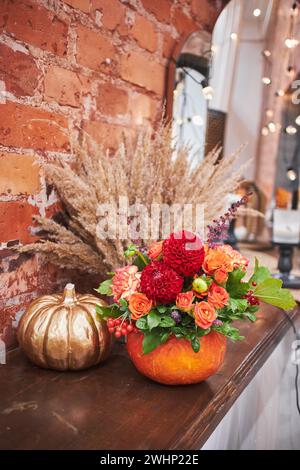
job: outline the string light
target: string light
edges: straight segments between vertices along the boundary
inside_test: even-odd
[[[295,120],[295,122],[299,127],[300,125],[300,115],[298,115]]]
[[[285,44],[287,48],[292,49],[298,46],[299,44],[299,40],[298,40],[294,38],[286,38],[285,40]]]
[[[270,78],[268,77],[263,77],[262,80],[263,84],[268,85],[270,85],[272,82]]]
[[[297,133],[297,129],[294,126],[290,125],[286,127],[285,132],[289,135],[294,135]]]
[[[212,87],[208,85],[209,86],[207,86],[202,89],[204,96],[205,99],[208,100],[212,100],[213,98],[214,91]]]
[[[297,172],[292,168],[288,168],[286,173],[287,177],[290,181],[295,181],[297,178]]]
[[[192,117],[192,121],[194,125],[199,126],[203,126],[204,122],[203,123],[203,118],[199,115],[195,115]]]
[[[284,90],[280,89],[276,91],[275,95],[279,97],[283,97],[285,94]]]
[[[271,117],[269,118],[273,117],[274,113],[273,110],[269,109],[266,109],[266,113],[265,111],[267,117]]]
[[[271,133],[275,133],[277,128],[275,123],[273,121],[269,122],[268,127],[268,128],[270,132]]]
[[[238,37],[237,33],[233,32],[232,32],[230,36],[231,39],[233,40],[237,40]]]
[[[261,10],[258,8],[257,8],[253,10],[253,16],[258,17],[261,15]]]
[[[263,52],[263,55],[266,57],[270,57],[271,55],[271,51],[267,49],[266,48]]]
[[[261,134],[264,136],[268,136],[269,132],[269,131],[268,127],[264,126],[261,131]]]

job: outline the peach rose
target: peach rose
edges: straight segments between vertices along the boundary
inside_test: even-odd
[[[216,270],[214,274],[214,278],[216,282],[220,284],[224,284],[227,280],[228,278],[228,274],[226,270],[222,268]]]
[[[208,302],[204,301],[195,304],[194,312],[195,322],[197,326],[204,329],[208,329],[216,319],[217,317],[215,309]]]
[[[209,289],[208,296],[208,302],[216,309],[222,308],[223,307],[227,304],[229,297],[229,295],[227,291],[222,287],[214,283],[212,283]]]
[[[121,297],[125,299],[138,290],[140,286],[140,279],[141,273],[138,272],[137,266],[132,265],[117,269],[113,278],[112,290],[115,302],[118,302]]]
[[[187,291],[189,292],[180,293],[177,295],[176,300],[176,306],[181,310],[185,312],[190,312],[192,308],[193,303],[194,295],[193,291]]]
[[[207,250],[203,264],[203,270],[208,274],[212,275],[216,270],[222,269],[228,272],[232,272],[234,268],[232,259],[228,254],[223,251],[218,247],[216,248],[212,248]]]
[[[249,263],[249,259],[248,259],[235,250],[229,245],[223,245],[219,247],[219,250],[226,254],[231,258],[233,265],[234,269],[239,268],[239,267],[245,270]]]
[[[135,293],[130,296],[129,301],[128,307],[131,313],[131,316],[133,320],[137,320],[143,316],[149,313],[152,307],[152,301],[148,299],[146,295],[141,293]]]
[[[163,241],[156,241],[158,242],[154,242],[150,247],[148,251],[148,255],[151,260],[156,260],[160,257],[162,253],[162,249]]]

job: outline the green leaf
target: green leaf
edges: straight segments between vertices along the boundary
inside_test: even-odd
[[[230,298],[226,307],[226,310],[229,310],[233,312],[233,313],[238,312],[243,312],[247,309],[248,305],[247,299],[237,299],[230,297]]]
[[[195,353],[198,353],[200,349],[200,342],[198,338],[194,337],[191,342],[192,348]]]
[[[247,282],[241,282],[246,273],[246,272],[239,268],[240,269],[236,269],[230,273],[229,274],[228,279],[226,285],[226,289],[232,298],[241,298],[246,294],[249,289],[249,283]]]
[[[198,338],[206,335],[211,332],[211,328],[204,329],[202,328],[197,327],[196,332]]]
[[[97,292],[104,295],[108,295],[108,296],[112,295],[112,289],[111,287],[112,283],[112,279],[108,279],[108,280],[103,281],[97,289],[93,289]]]
[[[147,322],[149,330],[151,330],[156,327],[160,324],[161,318],[155,311],[151,311],[147,316]]]
[[[136,322],[136,327],[142,330],[147,330],[148,328],[147,318],[143,317],[139,319]]]
[[[291,293],[288,289],[282,289],[282,280],[273,278],[269,278],[260,283],[255,289],[253,295],[259,299],[264,302],[286,310],[292,309],[296,306],[296,302]]]
[[[183,338],[184,336],[183,332],[181,327],[175,326],[174,328],[173,326],[171,330],[174,335],[175,333],[176,338]]]
[[[128,305],[128,301],[127,303],[126,299],[121,298],[119,301],[119,302],[122,307],[126,307],[127,309]]]
[[[213,329],[224,335],[234,341],[238,340],[242,340],[245,338],[239,334],[239,330],[238,329],[233,327],[228,323],[225,323],[225,321],[222,325],[218,326],[214,326]]]
[[[170,334],[170,332],[164,332],[161,336],[161,344],[165,343],[169,338]]]
[[[249,311],[245,311],[247,312],[244,312],[244,316],[246,316],[251,322],[255,322],[256,320],[256,315],[253,313]]]
[[[182,326],[187,326],[192,323],[194,324],[194,319],[188,315],[186,313],[182,318],[181,322]]]
[[[160,305],[156,307],[159,313],[163,313],[162,314],[166,312],[167,311],[167,307],[163,305]]]
[[[120,311],[115,309],[112,307],[106,307],[98,305],[96,307],[96,312],[100,317],[101,319],[105,319],[109,317],[113,317],[116,318],[120,316]]]
[[[154,350],[161,343],[165,333],[162,333],[160,329],[157,328],[149,332],[144,333],[144,336],[142,344],[143,354],[147,354]]]
[[[266,267],[260,266],[259,265],[257,258],[255,258],[255,265],[254,272],[250,279],[249,280],[249,284],[251,284],[254,282],[256,282],[258,284],[271,277],[270,271]]]
[[[165,317],[162,317],[160,322],[159,325],[161,327],[166,328],[175,326],[176,324],[175,320],[172,318],[167,316],[163,316]]]

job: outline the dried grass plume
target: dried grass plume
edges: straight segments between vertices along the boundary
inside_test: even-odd
[[[144,204],[150,212],[151,203],[167,204],[171,205],[175,203],[205,204],[205,222],[209,222],[223,213],[228,193],[235,191],[242,180],[244,167],[240,166],[239,171],[233,171],[237,166],[240,151],[225,159],[220,159],[220,149],[216,149],[207,155],[203,161],[190,161],[188,148],[177,149],[175,155],[172,144],[172,134],[170,126],[161,124],[155,132],[148,130],[141,132],[134,146],[125,141],[120,143],[119,147],[114,154],[105,151],[85,136],[81,145],[74,148],[75,166],[59,162],[45,165],[46,181],[55,187],[62,203],[63,211],[60,221],[39,217],[35,217],[40,229],[44,235],[40,242],[18,247],[21,252],[43,253],[47,260],[60,266],[96,274],[101,274],[113,270],[123,262],[123,251],[132,240],[103,240],[98,237],[96,228],[98,223],[97,210],[99,204],[110,203],[117,207],[120,195],[127,197],[130,205],[137,202]],[[143,243],[148,244],[150,240],[138,240]]]

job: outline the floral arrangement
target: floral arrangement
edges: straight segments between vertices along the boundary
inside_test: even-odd
[[[229,245],[219,244],[215,242],[222,232],[226,221],[236,209],[236,204],[232,209],[209,227],[207,242],[203,243],[197,235],[187,231],[171,234],[166,240],[153,243],[147,251],[132,244],[124,253],[129,265],[117,269],[111,277],[100,284],[97,292],[113,297],[113,303],[107,307],[99,306],[98,311],[101,318],[107,320],[108,330],[118,338],[134,333],[143,333],[142,349],[144,354],[150,353],[159,345],[167,342],[171,336],[188,339],[195,354],[200,350],[202,337],[214,330],[233,340],[242,340],[238,329],[231,325],[233,321],[247,319],[254,323],[260,302],[265,302],[284,309],[292,309],[296,304],[290,292],[282,287],[282,281],[271,277],[270,272],[256,261],[254,271],[249,277],[247,273],[248,260]]]

